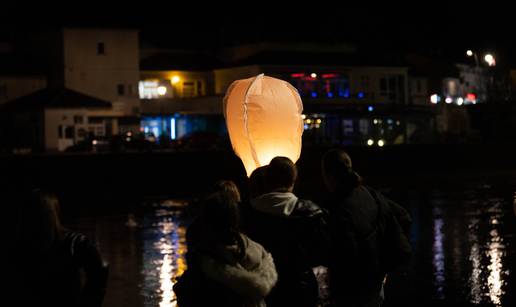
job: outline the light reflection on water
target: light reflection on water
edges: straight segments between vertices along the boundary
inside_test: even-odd
[[[440,202],[432,208],[433,224],[433,255],[432,260],[434,271],[434,282],[435,290],[434,297],[438,299],[447,299],[460,294],[449,290],[458,290],[462,287],[468,295],[469,302],[476,305],[483,304],[491,304],[495,306],[502,306],[509,272],[506,266],[507,247],[504,240],[503,223],[506,212],[503,200],[494,198],[481,201],[464,201],[462,205],[453,202],[458,200]],[[467,248],[469,268],[464,269],[462,253]],[[462,230],[466,232],[463,244],[459,245],[457,239],[460,235]],[[468,274],[466,287],[460,285],[462,278],[464,274]],[[464,220],[467,224],[462,228]]]
[[[482,271],[481,258],[481,254],[478,235],[477,235],[479,220],[478,218],[472,218],[468,227],[468,240],[472,242],[470,251],[469,260],[471,263],[471,274],[469,278],[470,295],[470,299],[471,303],[476,304],[481,303],[482,299],[482,288],[481,277]]]
[[[493,304],[500,306],[503,293],[502,287],[504,283],[504,279],[503,276],[506,272],[503,272],[503,250],[504,248],[497,230],[493,229],[490,234],[491,236],[491,242],[489,245],[489,253],[490,263],[488,267],[490,273],[488,278],[489,296]]]
[[[143,278],[143,283],[141,286],[141,292],[144,297],[144,306],[176,307],[177,303],[173,288],[178,277],[182,275],[186,268],[186,264],[184,258],[186,252],[185,227],[182,220],[180,211],[168,206],[161,204],[153,211],[148,213],[144,216],[143,235],[144,240],[143,259],[144,268],[142,272]]]
[[[516,254],[512,245],[516,224],[512,211],[512,199],[505,200],[481,194],[477,190],[440,192],[436,194],[414,193],[414,200],[398,198],[399,203],[410,207],[414,217],[413,236],[416,257],[405,278],[392,283],[385,296],[392,301],[389,306],[419,306],[422,301],[437,299],[453,305],[454,302],[469,303],[480,306],[515,306],[516,285],[510,284],[509,271],[515,268]],[[104,305],[133,307],[150,306],[176,306],[173,286],[177,277],[186,269],[185,256],[186,249],[185,234],[187,222],[182,213],[169,202],[146,208],[137,219],[141,227],[127,228],[125,222],[106,218],[84,219],[72,229],[82,230],[100,243],[102,252],[110,264],[110,281]]]
[[[433,255],[434,277],[434,285],[436,288],[436,294],[437,298],[442,299],[444,298],[444,289],[446,281],[445,272],[445,256],[443,243],[444,239],[443,227],[444,223],[439,208],[435,207],[432,209],[434,223],[433,230]]]

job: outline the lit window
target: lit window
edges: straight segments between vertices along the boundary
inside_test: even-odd
[[[160,96],[158,91],[159,83],[156,81],[140,81],[139,84],[139,95],[141,99],[152,99],[159,98]]]

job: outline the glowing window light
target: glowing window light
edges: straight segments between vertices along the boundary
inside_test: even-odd
[[[372,139],[368,139],[367,141],[367,145],[370,146],[374,145],[374,140]]]
[[[430,96],[430,102],[434,104],[437,104],[440,100],[440,99],[439,95],[435,94],[434,94]]]
[[[157,89],[157,93],[161,96],[165,95],[167,91],[167,88],[164,86],[159,86]]]
[[[158,92],[159,83],[156,81],[140,81],[138,86],[139,92],[139,97],[142,99],[152,99],[157,98],[160,96]]]
[[[181,80],[179,76],[173,76],[171,79],[171,83],[173,84],[177,84]]]
[[[321,124],[322,120],[320,119],[316,119],[316,121],[315,121],[317,124]]]
[[[321,77],[325,79],[328,79],[335,78],[338,76],[335,74],[322,74]]]
[[[495,66],[496,64],[496,62],[494,56],[491,54],[486,54],[484,58],[484,59],[490,67],[491,66]]]
[[[152,127],[152,132],[155,137],[159,137],[160,133],[159,134],[159,129],[156,127]]]

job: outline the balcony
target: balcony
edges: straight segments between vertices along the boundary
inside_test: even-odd
[[[208,96],[193,98],[170,98],[148,99],[141,99],[141,109],[143,114],[148,115],[173,114],[175,113],[192,114],[222,114],[222,106],[223,96],[219,95],[220,96]]]

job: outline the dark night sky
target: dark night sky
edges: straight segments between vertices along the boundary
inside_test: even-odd
[[[363,50],[374,52],[415,52],[454,59],[462,59],[466,49],[471,48],[481,51],[491,51],[498,55],[498,63],[516,64],[516,22],[512,22],[512,10],[507,4],[502,8],[495,3],[454,6],[447,4],[433,4],[431,10],[423,3],[405,8],[379,7],[374,5],[347,7],[345,1],[338,5],[322,2],[315,8],[299,2],[290,8],[278,7],[271,4],[248,2],[259,7],[254,10],[240,8],[237,13],[226,7],[205,7],[203,1],[197,1],[197,6],[163,6],[159,3],[147,6],[132,6],[130,2],[120,3],[118,8],[100,10],[93,6],[76,7],[42,14],[21,14],[17,11],[2,10],[1,14],[4,33],[20,27],[24,28],[69,25],[74,26],[129,27],[140,28],[143,41],[165,47],[194,48],[214,48],[258,41],[302,41],[328,43],[355,43]]]

